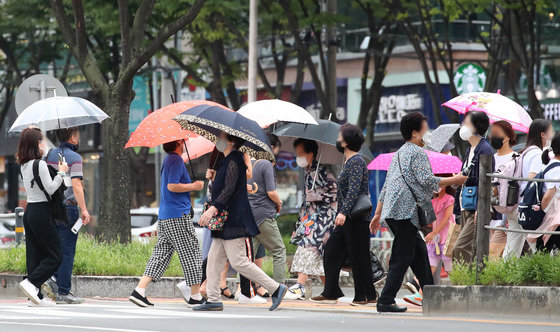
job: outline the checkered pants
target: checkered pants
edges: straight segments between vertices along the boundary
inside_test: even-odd
[[[177,251],[179,259],[187,286],[200,284],[202,276],[202,262],[200,249],[194,226],[189,216],[184,215],[180,218],[175,218],[159,220],[157,228],[158,237],[156,245],[148,262],[145,270],[144,275],[152,277],[155,282],[162,277],[175,251]]]

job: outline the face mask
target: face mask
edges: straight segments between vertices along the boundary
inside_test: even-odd
[[[296,162],[298,166],[298,167],[302,168],[306,168],[309,164],[306,157],[304,156],[300,157],[296,157]]]
[[[425,145],[426,146],[430,146],[432,142],[432,135],[431,131],[427,131],[423,136],[422,139]]]
[[[500,137],[492,137],[491,140],[491,144],[494,149],[498,150],[502,148],[503,146],[503,142],[504,138]]]
[[[227,148],[228,146],[228,142],[225,140],[220,138],[220,139],[217,140],[215,144],[216,145],[216,149],[220,152],[224,152]]]
[[[461,139],[465,141],[468,141],[473,135],[471,129],[464,125],[462,126],[461,127],[459,133]]]
[[[344,153],[345,149],[346,148],[342,147],[342,142],[340,141],[336,141],[336,147],[337,151],[341,152],[339,153]]]

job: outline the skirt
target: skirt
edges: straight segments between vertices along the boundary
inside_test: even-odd
[[[308,247],[298,246],[296,253],[294,255],[292,264],[290,272],[295,273],[303,273],[307,275],[314,276],[324,276],[323,257],[321,256],[316,248]]]

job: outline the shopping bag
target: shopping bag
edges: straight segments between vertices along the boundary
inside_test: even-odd
[[[448,234],[444,247],[443,252],[444,255],[448,257],[452,257],[452,255],[453,249],[461,231],[461,225],[455,223],[451,223],[449,227]]]

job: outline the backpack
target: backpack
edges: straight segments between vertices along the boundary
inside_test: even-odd
[[[43,185],[41,179],[39,175],[39,164],[41,160],[38,159],[33,161],[33,179],[31,182],[31,188],[35,182],[46,196],[47,200],[50,204],[52,217],[57,224],[65,225],[69,225],[70,221],[66,209],[64,191],[67,189],[63,182],[58,189],[51,195],[48,194]],[[57,175],[58,171],[54,167],[47,165],[51,178],[53,178]]]
[[[497,194],[495,204],[493,204],[494,209],[499,213],[504,214],[509,214],[517,210],[519,199],[519,192],[520,188],[519,181],[515,180],[501,179],[497,179],[493,183],[496,187],[497,193],[492,194]],[[512,159],[498,168],[497,173],[506,176],[520,178],[522,177],[523,162],[526,154],[530,151],[538,148],[539,147],[533,146],[524,151],[521,155],[514,153]]]
[[[525,230],[536,230],[541,224],[544,219],[545,213],[541,207],[541,200],[544,195],[543,182],[530,182],[521,195],[522,199],[518,207],[518,222]],[[550,170],[560,165],[560,163],[553,163],[535,176],[534,179],[544,179],[544,175]],[[533,207],[538,207],[538,209],[534,211]]]

